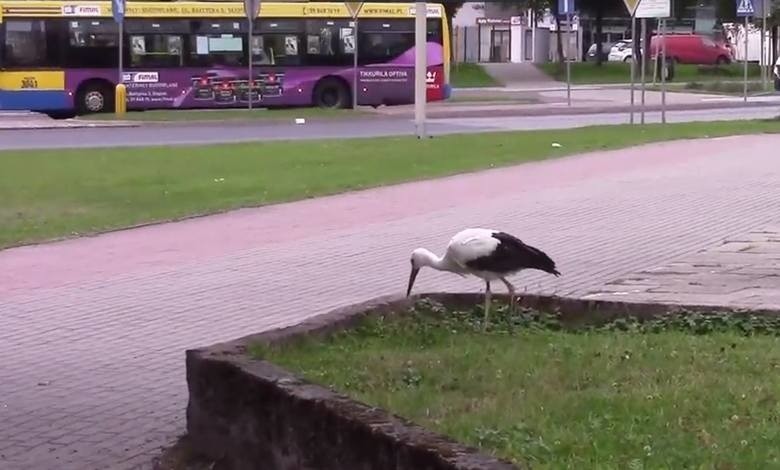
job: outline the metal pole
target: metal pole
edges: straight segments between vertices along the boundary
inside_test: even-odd
[[[748,86],[748,29],[749,25],[748,20],[748,16],[745,16],[744,30],[745,34],[745,46],[744,69],[744,75],[743,98],[744,102],[747,102]]]
[[[636,55],[638,44],[636,34],[636,18],[632,13],[632,50],[631,73],[630,98],[631,105],[630,116],[630,123],[634,125],[635,88],[635,82],[637,54]]]
[[[354,18],[354,39],[353,62],[353,109],[357,111],[358,103],[358,36],[358,23],[357,12]]]
[[[572,33],[571,14],[567,12],[567,25],[568,29],[567,36],[567,41],[565,55],[566,65],[567,87],[567,101],[569,108],[571,105],[571,75],[570,71],[571,53],[571,35]]]
[[[762,91],[766,91],[768,87],[769,73],[769,61],[767,57],[766,42],[767,16],[767,4],[766,0],[762,0],[762,14],[763,18],[761,36],[761,67]]]
[[[247,83],[248,89],[248,108],[251,112],[252,108],[254,81],[253,76],[253,19],[248,19],[248,36],[249,40],[248,55],[248,79]]]
[[[529,16],[531,19],[530,24],[532,29],[531,32],[532,52],[531,56],[532,63],[536,63],[536,28],[537,24],[536,17],[536,11],[529,9]]]
[[[666,45],[665,41],[666,25],[666,19],[661,19],[661,39],[662,43],[661,56],[661,95],[662,100],[661,109],[662,123],[666,124],[666,71],[667,67],[666,60]]]
[[[118,83],[123,85],[123,25],[123,21],[120,21],[118,26],[119,28],[119,33],[118,64],[119,72]]]
[[[423,1],[418,1],[415,3],[416,7],[415,17],[415,120],[417,135],[418,139],[425,137],[426,87],[427,63],[427,2]]]
[[[641,73],[641,124],[645,124],[645,88],[646,66],[647,59],[645,56],[647,48],[641,47],[642,52]],[[642,39],[646,38],[646,34],[647,22],[646,18],[642,18],[641,26],[642,34]]]

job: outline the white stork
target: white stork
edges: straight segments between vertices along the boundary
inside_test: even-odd
[[[490,282],[499,279],[506,285],[511,297],[511,310],[515,305],[515,287],[505,278],[524,269],[537,269],[560,277],[554,261],[542,251],[526,244],[514,236],[505,232],[481,228],[469,228],[456,233],[450,241],[442,258],[424,248],[418,248],[413,251],[411,257],[411,271],[408,285],[407,296],[409,296],[416,278],[421,268],[426,266],[437,270],[455,273],[464,277],[469,274],[483,279],[486,284],[483,328],[487,327],[489,308],[491,300]]]

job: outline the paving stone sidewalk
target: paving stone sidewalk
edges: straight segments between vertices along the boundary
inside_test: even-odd
[[[683,257],[665,265],[640,271],[608,283],[603,287],[584,296],[588,298],[617,299],[624,297],[639,301],[709,305],[726,305],[744,308],[780,310],[780,224],[759,229],[726,239],[720,244]]]
[[[500,227],[547,251],[559,264],[561,279],[534,272],[517,276],[516,284],[534,292],[579,296],[600,291],[615,280],[695,256],[700,250],[780,225],[780,165],[778,136],[753,136],[660,144],[613,152],[603,152],[337,196],[232,213],[51,244],[0,251],[0,444],[0,469],[79,470],[146,468],[157,451],[183,431],[187,398],[183,350],[295,323],[329,309],[380,295],[404,292],[410,250],[421,245],[440,253],[454,232],[468,226]],[[481,290],[480,282],[428,271],[421,273],[416,290]],[[770,286],[761,293],[771,299],[777,292]]]

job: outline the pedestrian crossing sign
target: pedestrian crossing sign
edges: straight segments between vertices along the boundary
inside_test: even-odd
[[[737,16],[745,17],[754,15],[755,11],[752,0],[737,0]]]

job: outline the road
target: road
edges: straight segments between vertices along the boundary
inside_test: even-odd
[[[147,125],[139,127],[77,128],[0,131],[0,150],[25,149],[115,147],[154,145],[195,145],[275,140],[290,140],[336,138],[354,138],[414,134],[414,125],[408,118],[387,118],[310,122],[302,126],[291,123],[234,122],[219,123]],[[629,122],[629,113],[598,113],[597,114],[497,117],[442,118],[429,120],[429,133],[435,135],[513,130],[552,129],[580,127],[599,124],[624,124]],[[667,113],[668,122],[705,121],[771,118],[778,116],[780,109],[773,107],[745,107],[701,110],[671,111]],[[660,112],[647,113],[647,122],[661,122]]]

